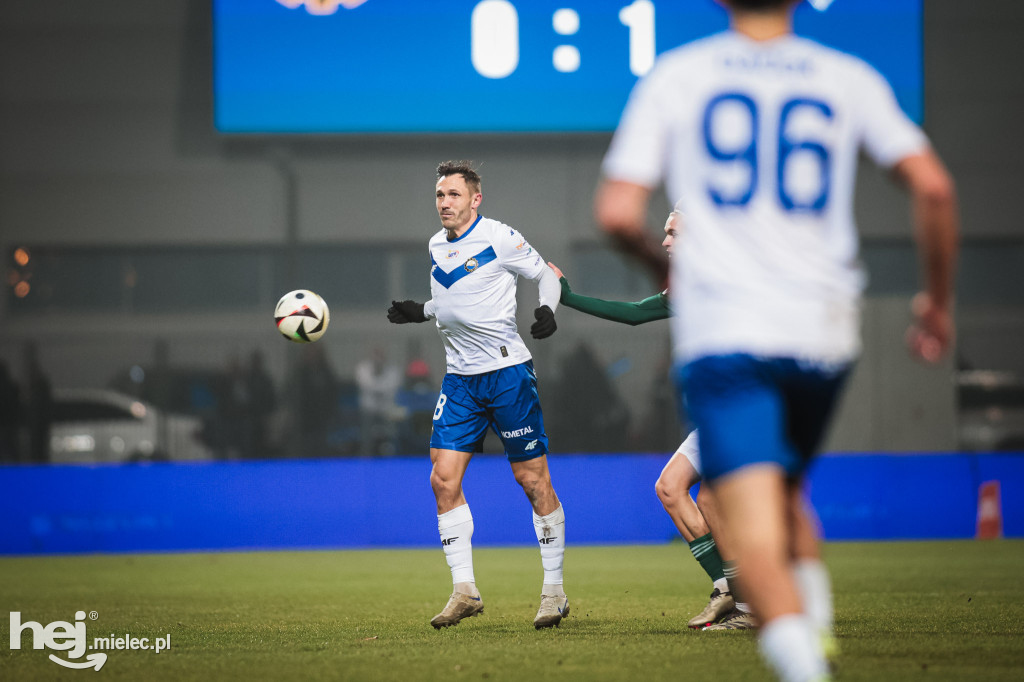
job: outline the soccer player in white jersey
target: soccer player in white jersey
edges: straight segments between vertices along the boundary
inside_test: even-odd
[[[650,191],[664,181],[670,200],[680,200],[688,221],[671,261],[672,324],[676,378],[700,435],[703,465],[726,524],[726,533],[739,562],[741,587],[760,622],[760,650],[782,680],[828,679],[823,642],[831,634],[832,606],[828,575],[819,557],[818,539],[802,505],[801,482],[820,441],[845,376],[859,349],[859,303],[863,278],[858,263],[851,202],[859,150],[888,170],[909,190],[926,283],[912,306],[916,319],[908,336],[913,350],[926,360],[937,361],[950,346],[953,332],[951,305],[958,227],[954,184],[922,132],[902,113],[886,80],[863,61],[791,34],[795,0],[721,0],[730,15],[731,30],[668,52],[634,89],[603,165],[604,178],[594,202],[597,220],[622,248],[644,259],[659,277],[668,269],[644,223]]]
[[[539,303],[530,332],[535,339],[547,338],[556,330],[554,315],[561,294],[558,279],[519,231],[477,213],[482,200],[480,177],[469,162],[444,162],[437,167],[436,206],[443,228],[429,240],[431,299],[424,304],[411,301],[393,302],[387,317],[393,323],[422,322],[434,318],[446,352],[447,369],[433,417],[430,453],[433,466],[430,479],[437,503],[438,529],[455,588],[445,608],[430,621],[435,628],[451,626],[484,610],[473,569],[471,543],[474,524],[461,484],[472,455],[479,452],[488,428],[492,428],[501,438],[514,475],[533,507],[533,521],[540,548],[544,576],[540,607],[533,623],[536,628],[557,626],[569,613],[569,603],[563,588],[564,513],[551,482],[547,459],[548,446],[531,355],[516,329],[516,283],[519,275],[538,281]]]

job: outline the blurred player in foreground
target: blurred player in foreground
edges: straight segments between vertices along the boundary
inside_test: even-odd
[[[435,319],[446,353],[447,368],[434,414],[430,450],[432,464],[431,483],[437,502],[438,527],[447,561],[451,568],[454,590],[445,608],[430,621],[435,628],[447,627],[483,611],[483,603],[474,578],[471,543],[473,520],[461,484],[473,453],[479,452],[489,426],[501,437],[514,476],[531,502],[544,573],[540,607],[533,624],[537,628],[556,626],[569,612],[569,603],[563,588],[564,512],[551,483],[547,460],[548,446],[531,355],[516,329],[516,282],[519,275],[538,281],[539,303],[530,334],[540,340],[556,332],[555,314],[561,289],[556,276],[518,231],[477,213],[482,200],[480,176],[468,162],[444,162],[437,167],[436,206],[443,228],[429,240],[432,299],[423,304],[408,300],[392,303],[387,319],[397,324]]]
[[[694,557],[713,581],[713,588],[708,604],[701,612],[689,620],[688,627],[715,630],[753,629],[756,625],[748,605],[735,600],[727,574],[735,577],[733,562],[724,562],[721,547],[721,530],[717,511],[707,486],[701,486],[695,503],[688,491],[701,480],[702,472],[697,431],[692,431],[680,445],[664,468],[655,485],[656,493],[680,534],[684,537]],[[574,293],[559,267],[552,263],[548,263],[561,282],[562,292],[560,302],[566,306],[603,319],[633,325],[669,318],[668,292],[663,292],[637,302],[608,301]],[[667,254],[671,256],[675,239],[683,225],[683,216],[674,208],[666,221],[662,244]]]
[[[952,291],[959,225],[953,182],[921,131],[901,111],[888,84],[876,71],[858,59],[792,35],[793,0],[721,0],[730,14],[731,30],[668,52],[634,89],[603,165],[604,177],[595,201],[596,218],[621,248],[644,259],[659,278],[669,269],[644,227],[650,191],[664,180],[670,199],[681,199],[688,224],[676,247],[671,267],[675,377],[700,434],[703,465],[725,523],[726,535],[738,561],[743,592],[761,623],[759,648],[780,679],[798,681],[829,679],[824,650],[832,628],[831,588],[800,490],[804,475],[821,441],[845,376],[859,351],[859,300],[863,285],[851,207],[858,152],[862,150],[910,190],[926,288],[914,300],[916,321],[908,336],[912,349],[927,361],[938,361],[952,343]]]

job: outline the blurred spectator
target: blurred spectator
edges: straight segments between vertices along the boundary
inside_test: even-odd
[[[217,401],[216,448],[221,456],[228,459],[264,458],[268,450],[267,431],[271,413],[275,405],[275,390],[271,379],[265,369],[262,353],[255,349],[244,367],[237,354],[230,358]]]
[[[293,399],[292,406],[292,446],[288,449],[292,454],[302,457],[320,457],[327,454],[329,433],[336,419],[338,411],[339,381],[327,358],[322,344],[308,344],[301,348],[302,353],[291,387]]]
[[[271,378],[266,370],[263,355],[259,349],[252,351],[245,377],[246,392],[249,400],[247,414],[248,418],[246,452],[253,457],[262,458],[268,456],[268,424],[276,403],[275,387]]]
[[[623,450],[627,445],[627,430],[629,422],[629,412],[588,343],[582,342],[565,358],[561,380],[554,393],[555,400],[548,410],[552,414],[554,427],[546,427],[547,432],[556,434],[558,441],[557,450],[563,452],[613,452]]]
[[[26,422],[28,429],[28,444],[29,462],[34,463],[45,463],[49,461],[50,433],[53,414],[52,391],[51,383],[41,364],[36,343],[30,343],[26,347],[25,356],[28,375],[26,402]]]
[[[396,397],[402,381],[401,373],[397,365],[388,362],[385,350],[380,347],[374,347],[369,357],[358,363],[355,369],[355,377],[359,392],[359,407],[363,454],[384,455],[394,454],[398,422],[404,415],[396,403]]]
[[[10,373],[7,363],[0,359],[0,463],[14,463],[20,461],[19,427],[21,422],[22,412],[20,389]]]
[[[167,421],[167,413],[175,403],[174,386],[174,380],[171,369],[169,348],[166,340],[158,339],[154,342],[153,353],[153,367],[145,376],[141,395],[142,399],[155,405],[160,408],[157,413],[157,441],[156,448],[158,452],[167,453],[169,446],[169,439]]]
[[[424,451],[428,444],[433,424],[433,414],[439,394],[439,385],[434,383],[430,366],[423,356],[421,339],[414,337],[409,340],[407,348],[407,361],[405,369],[404,386],[397,399],[400,406],[404,408],[407,416],[399,431],[399,437],[396,449],[401,453],[419,453]]]
[[[420,339],[413,337],[409,342],[407,349],[407,362],[405,370],[404,385],[406,390],[419,392],[425,389],[432,392],[435,388],[431,382],[431,371],[428,363],[423,357]]]
[[[236,353],[231,355],[223,379],[219,387],[217,399],[216,422],[213,429],[214,448],[220,458],[234,460],[247,456],[246,443],[247,416],[249,401],[248,389],[244,370]]]

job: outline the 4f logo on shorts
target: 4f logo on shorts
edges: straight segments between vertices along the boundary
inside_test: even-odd
[[[534,449],[537,445],[539,440],[535,439],[531,441],[525,446],[524,451],[530,451]]]

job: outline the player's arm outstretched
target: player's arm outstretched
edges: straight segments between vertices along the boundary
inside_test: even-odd
[[[389,322],[398,324],[411,323],[422,323],[434,317],[433,301],[431,300],[424,303],[420,303],[410,300],[392,301],[392,305],[387,312]]]
[[[670,314],[666,295],[661,293],[636,302],[609,301],[602,299],[580,295],[572,291],[569,283],[559,268],[549,261],[548,265],[559,279],[561,290],[560,302],[569,307],[590,315],[611,321],[627,324],[634,326],[649,322],[668,318]]]

